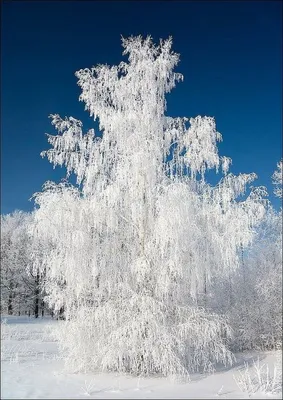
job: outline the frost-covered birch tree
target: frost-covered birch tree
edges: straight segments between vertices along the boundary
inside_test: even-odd
[[[42,153],[53,165],[66,166],[67,176],[73,173],[77,178],[77,184],[47,182],[42,192],[35,195],[37,206],[33,234],[37,240],[50,244],[51,249],[43,255],[41,266],[46,272],[47,302],[57,310],[64,307],[66,319],[58,331],[60,343],[67,356],[66,364],[73,370],[108,370],[141,374],[185,375],[198,369],[211,370],[216,362],[229,363],[233,359],[227,347],[230,330],[224,318],[207,312],[200,305],[205,288],[212,276],[228,273],[237,267],[240,247],[251,244],[255,227],[264,214],[263,196],[264,188],[251,189],[245,200],[237,200],[255,178],[255,174],[242,174],[235,176],[229,173],[230,158],[218,156],[217,144],[221,139],[212,117],[172,118],[166,116],[166,93],[170,92],[183,77],[174,71],[180,57],[171,50],[172,42],[171,38],[154,45],[150,36],[145,39],[139,36],[121,40],[128,59],[117,66],[99,65],[90,69],[82,69],[76,73],[82,92],[80,99],[93,118],[98,120],[102,135],[96,136],[93,130],[83,133],[82,123],[73,117],[63,119],[57,114],[50,116],[58,135],[47,135],[52,148]],[[205,173],[211,169],[222,170],[223,177],[214,188],[206,182]]]
[[[277,163],[277,168],[274,172],[272,176],[273,180],[273,184],[275,185],[274,194],[278,197],[282,198],[283,188],[282,190],[283,180],[283,160],[281,160],[281,161]]]

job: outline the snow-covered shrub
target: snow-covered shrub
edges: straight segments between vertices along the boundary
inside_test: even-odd
[[[253,362],[253,366],[252,367],[246,364],[244,371],[238,371],[238,375],[234,375],[234,379],[237,385],[242,392],[246,393],[249,397],[253,395],[276,395],[282,393],[282,352],[278,352],[276,358],[276,362],[271,370],[268,365],[269,364],[263,363],[261,365],[259,360]]]

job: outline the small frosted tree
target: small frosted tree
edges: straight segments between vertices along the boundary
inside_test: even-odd
[[[277,197],[282,198],[283,188],[282,190],[283,180],[283,160],[281,160],[281,161],[277,163],[277,170],[275,170],[272,176],[273,180],[273,184],[275,185],[274,193]]]
[[[258,230],[257,239],[255,243],[252,263],[256,271],[257,276],[255,280],[257,292],[260,299],[260,306],[263,323],[261,339],[265,340],[266,346],[273,347],[279,346],[282,347],[282,249],[282,207],[278,212],[270,206]],[[277,165],[277,169],[272,176],[273,182],[275,186],[274,193],[277,197],[282,198],[282,159]]]
[[[225,314],[229,319],[229,323],[235,334],[232,345],[234,351],[241,351],[249,349],[255,349],[268,350],[276,348],[282,341],[282,241],[282,209],[278,211],[272,207],[271,203],[267,201],[266,213],[257,228],[252,245],[242,255],[241,268],[237,269],[227,276],[216,276],[210,289],[211,297],[208,304],[214,311]],[[278,177],[275,194],[280,195],[280,181]],[[273,180],[276,175],[275,172],[272,176]]]
[[[128,55],[128,62],[122,62],[117,66],[100,65],[76,72],[82,92],[80,99],[94,118],[98,118],[102,137],[96,137],[93,130],[83,134],[81,122],[71,117],[63,119],[58,115],[51,115],[52,123],[58,131],[58,135],[47,135],[52,148],[41,154],[47,156],[51,163],[67,167],[67,177],[73,172],[77,178],[77,185],[47,183],[42,193],[35,194],[35,200],[39,207],[36,212],[33,233],[37,240],[51,243],[52,250],[44,254],[42,265],[46,272],[47,299],[52,307],[65,309],[66,323],[62,324],[58,332],[61,345],[67,356],[66,364],[74,370],[100,369],[144,374],[161,373],[165,375],[182,374],[200,369],[211,370],[216,362],[230,363],[233,357],[225,345],[230,333],[224,318],[207,312],[199,306],[199,296],[212,276],[237,268],[239,247],[250,245],[256,225],[264,213],[261,189],[254,189],[244,201],[238,202],[237,198],[255,178],[255,174],[228,175],[230,158],[218,156],[217,143],[222,136],[217,132],[214,119],[209,117],[183,118],[170,118],[165,116],[166,104],[165,96],[183,76],[173,71],[180,57],[171,50],[172,42],[171,37],[155,46],[149,36],[144,40],[139,36],[122,40],[124,55]],[[205,171],[222,168],[224,177],[215,188],[206,183]]]

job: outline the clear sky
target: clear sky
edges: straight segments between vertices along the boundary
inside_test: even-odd
[[[173,35],[173,49],[182,55],[177,70],[185,76],[184,82],[179,84],[168,97],[168,116],[186,116],[207,115],[216,117],[217,127],[224,137],[219,147],[220,154],[233,158],[232,173],[255,172],[259,178],[254,184],[267,186],[272,201],[277,208],[280,202],[272,196],[271,176],[282,154],[282,38],[282,1],[276,1],[118,1],[4,1],[2,7],[2,49],[1,132],[2,136],[1,173],[1,213],[8,213],[16,209],[31,210],[34,204],[28,200],[33,193],[41,190],[42,184],[47,180],[59,181],[64,175],[64,170],[57,167],[54,171],[47,159],[40,158],[40,152],[49,148],[45,132],[54,133],[47,115],[58,112],[62,117],[70,115],[83,121],[86,129],[92,128],[93,123],[78,98],[80,91],[74,74],[76,70],[92,66],[98,63],[117,64],[122,60],[120,36],[152,34],[154,41]]]

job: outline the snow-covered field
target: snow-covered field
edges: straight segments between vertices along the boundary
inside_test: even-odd
[[[57,345],[50,336],[49,329],[60,322],[46,318],[36,320],[26,317],[2,317],[1,330],[1,399],[21,399],[54,398],[61,399],[66,398],[73,399],[84,398],[113,399],[126,398],[152,399],[159,398],[185,398],[189,399],[206,398],[212,399],[217,398],[223,399],[230,398],[281,398],[280,393],[274,394],[259,392],[253,394],[245,392],[239,388],[235,380],[246,371],[245,362],[249,364],[250,377],[254,372],[253,360],[260,360],[260,365],[267,364],[272,374],[274,366],[280,357],[279,352],[254,353],[246,353],[236,356],[237,361],[232,368],[222,368],[210,376],[198,374],[192,375],[189,383],[176,383],[164,378],[138,378],[127,376],[119,376],[115,374],[70,374],[63,372],[63,359],[59,355]]]

